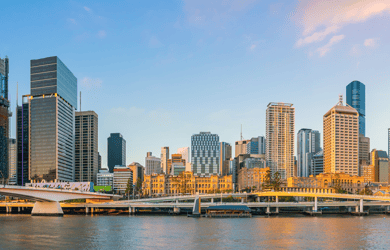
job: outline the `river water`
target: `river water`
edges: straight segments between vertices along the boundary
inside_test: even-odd
[[[163,249],[306,249],[390,249],[390,218],[383,215],[373,215],[364,217],[338,216],[307,217],[299,216],[285,216],[222,219],[210,218],[189,218],[182,216],[96,216],[66,215],[62,217],[33,217],[29,215],[4,215],[0,216],[0,249]]]

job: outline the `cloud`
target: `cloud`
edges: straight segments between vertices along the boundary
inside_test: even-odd
[[[87,89],[98,88],[100,88],[102,85],[102,80],[98,78],[94,78],[84,77],[81,82],[81,86]]]
[[[257,44],[252,44],[249,48],[250,50],[254,50],[256,48]]]
[[[363,1],[353,0],[334,0],[330,1],[318,0],[301,0],[299,3],[293,18],[303,27],[303,38],[299,39],[296,44],[298,47],[303,45],[322,40],[331,33],[336,33],[345,26],[352,23],[359,23],[364,22],[370,18],[381,14],[390,13],[390,0],[367,0]]]
[[[154,48],[159,48],[163,46],[163,45],[158,39],[156,36],[152,36],[149,41],[149,47]]]
[[[98,33],[98,37],[101,38],[105,38],[106,36],[106,31],[104,30],[100,30]]]
[[[75,25],[77,25],[77,24],[76,20],[72,18],[68,18],[67,21]]]
[[[338,43],[345,38],[345,35],[336,35],[338,36],[333,36],[327,44],[317,49],[317,53],[318,52],[320,57],[322,57],[326,55],[331,49],[332,46]]]
[[[366,39],[364,42],[364,46],[369,47],[375,47],[377,44],[377,40],[379,39],[372,38],[370,39]]]
[[[86,6],[82,7],[88,12],[91,12],[91,9]]]
[[[361,50],[360,45],[356,44],[352,46],[350,53],[350,55],[356,56],[360,56],[361,54]]]

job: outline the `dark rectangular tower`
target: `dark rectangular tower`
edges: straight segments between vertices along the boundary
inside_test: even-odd
[[[358,81],[354,81],[347,85],[346,90],[347,104],[354,108],[358,111],[359,115],[359,134],[361,134],[365,137],[365,85],[362,83]]]
[[[117,165],[125,166],[126,164],[126,141],[120,133],[111,133],[109,138],[108,139],[108,147],[107,164],[110,172],[113,173],[114,167]]]

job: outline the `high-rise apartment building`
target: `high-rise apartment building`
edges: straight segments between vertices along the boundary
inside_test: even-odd
[[[22,97],[22,106],[17,106],[16,117],[16,121],[17,129],[16,127],[17,141],[17,185],[22,186],[29,182],[29,130],[30,132],[29,125],[29,103],[28,98],[29,100],[29,95]]]
[[[264,136],[257,136],[259,137],[254,137],[247,141],[247,149],[246,154],[262,154],[264,155],[266,151],[266,147],[265,138]]]
[[[9,165],[8,159],[9,159],[8,145],[9,133],[9,118],[11,115],[9,111],[10,103],[8,99],[8,84],[9,64],[9,60],[6,56],[4,59],[0,58],[0,180],[5,181],[9,177],[8,173]]]
[[[220,142],[220,147],[219,168],[220,166],[219,174],[223,176],[230,174],[229,173],[229,163],[232,156],[232,148],[230,144],[226,142]]]
[[[152,156],[152,152],[147,152],[147,156],[145,158],[145,175],[158,174],[160,174],[162,170],[161,169],[161,159],[156,157]]]
[[[75,182],[92,182],[96,183],[96,176],[98,172],[99,165],[98,142],[98,115],[93,111],[83,111],[79,112],[76,112],[75,117]]]
[[[169,174],[167,167],[169,158],[170,158],[169,151],[169,147],[165,146],[167,147],[162,147],[161,150],[161,166],[162,170],[165,174]]]
[[[195,175],[206,176],[219,173],[219,159],[220,153],[219,136],[216,134],[212,134],[209,132],[199,132],[201,133],[192,135],[191,140],[191,155],[192,171]]]
[[[182,155],[182,159],[183,159],[187,162],[185,163],[189,163],[190,161],[190,156],[189,147],[182,147],[184,148],[180,148],[177,150],[177,154],[181,154]]]
[[[8,184],[11,185],[17,185],[17,146],[16,139],[9,139],[9,177]]]
[[[74,145],[75,109],[77,109],[77,79],[73,74],[57,56],[33,60],[31,60],[30,67],[31,95],[29,99],[29,148],[29,176],[32,181],[37,182],[44,180],[48,182],[74,181],[74,159],[75,149]]]
[[[341,95],[339,102],[333,107],[323,116],[323,120],[324,166],[324,172],[329,173],[343,173],[351,175],[358,175],[359,155],[359,114],[355,109],[349,106],[344,106]]]
[[[297,177],[308,177],[312,174],[311,171],[312,167],[311,165],[313,156],[321,150],[320,145],[320,134],[318,131],[304,128],[299,130],[297,137]]]
[[[375,182],[389,182],[389,159],[387,154],[386,151],[379,150],[373,149],[371,153],[371,164],[374,168],[374,178]]]
[[[286,103],[270,103],[267,105],[266,116],[266,155],[267,165],[269,166],[272,173],[279,172],[282,178],[286,179],[294,175],[294,147],[295,113],[295,109],[292,104]]]
[[[347,104],[357,110],[357,111],[359,115],[359,134],[361,134],[365,137],[365,85],[362,83],[358,81],[352,81],[351,83],[347,85],[346,90],[346,97],[347,95],[346,102]]]
[[[109,138],[107,140],[108,144],[107,157],[107,165],[109,169],[110,172],[113,173],[114,168],[116,165],[125,166],[126,164],[126,141],[120,133],[111,133]]]

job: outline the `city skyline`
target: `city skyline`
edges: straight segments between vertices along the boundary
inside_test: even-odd
[[[121,133],[128,142],[126,156],[128,162],[143,162],[146,152],[154,152],[157,156],[162,146],[169,146],[174,153],[177,148],[190,146],[190,136],[204,130],[220,135],[220,140],[232,144],[240,139],[240,125],[243,124],[243,139],[265,135],[265,110],[268,103],[281,101],[294,104],[296,111],[294,134],[306,127],[322,132],[322,116],[329,108],[336,104],[338,93],[346,97],[345,87],[355,79],[366,84],[366,136],[371,139],[371,148],[387,151],[387,132],[390,116],[385,110],[390,89],[387,70],[388,60],[383,56],[389,52],[385,45],[390,37],[379,30],[390,22],[380,15],[387,15],[388,4],[381,10],[369,12],[365,18],[345,18],[333,29],[329,21],[331,17],[337,17],[339,13],[331,12],[329,17],[320,17],[314,21],[301,13],[306,3],[284,2],[278,6],[269,2],[244,2],[240,7],[229,1],[224,5],[203,2],[193,3],[185,1],[166,5],[145,6],[139,3],[134,6],[121,3],[124,10],[139,9],[139,13],[130,12],[131,19],[137,27],[133,27],[125,12],[115,12],[120,8],[96,2],[92,5],[77,3],[65,3],[62,10],[57,10],[55,4],[25,3],[20,9],[21,15],[18,21],[6,11],[4,15],[5,30],[3,35],[9,38],[0,41],[1,57],[8,55],[10,60],[9,93],[13,115],[11,119],[11,138],[16,138],[16,83],[19,83],[19,105],[21,105],[21,96],[29,93],[29,60],[58,55],[78,78],[78,89],[83,92],[82,111],[93,110],[99,115],[99,151],[102,156],[102,166],[107,167],[107,151],[106,140],[110,133]],[[25,29],[39,26],[45,21],[44,29],[36,28],[43,40],[25,43],[33,34]],[[52,14],[35,21],[30,8],[39,8]],[[281,19],[296,10],[299,21],[288,23],[289,31]],[[271,23],[270,28],[259,23],[259,17],[263,17],[265,22]],[[4,3],[4,10],[15,8],[11,3]],[[316,32],[321,33],[322,37],[315,40],[312,36]],[[353,10],[354,6],[343,6],[343,11]],[[372,27],[363,34],[357,31],[366,27]],[[51,30],[55,25],[61,27],[59,31]],[[329,28],[326,32],[320,29],[321,25]],[[276,35],[274,29],[284,30]],[[196,8],[201,18],[196,19]],[[210,12],[210,8],[215,10],[216,15]],[[164,35],[160,28],[171,36]],[[21,27],[20,23],[30,23]],[[52,17],[54,22],[47,22]]]

